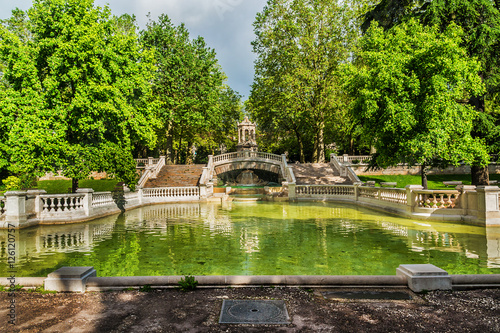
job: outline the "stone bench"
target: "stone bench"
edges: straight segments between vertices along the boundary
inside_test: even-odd
[[[380,182],[381,187],[395,187],[397,186],[397,182]]]
[[[364,186],[375,187],[375,181],[365,181],[367,182],[363,184]]]
[[[498,180],[490,180],[489,184],[491,185],[495,185],[498,184]]]
[[[455,186],[462,185],[462,181],[443,181],[443,183],[446,187],[451,186]]]

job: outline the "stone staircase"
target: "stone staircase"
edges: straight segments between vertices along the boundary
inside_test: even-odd
[[[144,187],[146,188],[169,187],[176,187],[195,186],[199,185],[199,181],[203,171],[204,164],[197,164],[195,165],[165,165],[160,171],[156,179],[149,179],[146,183]]]
[[[292,167],[296,180],[296,184],[301,185],[332,185],[336,184],[347,185],[352,185],[352,182],[347,178],[341,177],[338,171],[333,169],[330,163],[311,163],[301,164],[295,163],[297,164],[288,164]]]

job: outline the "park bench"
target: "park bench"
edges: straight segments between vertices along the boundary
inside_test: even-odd
[[[397,186],[397,182],[380,182],[381,187],[395,187]]]
[[[498,184],[498,180],[490,180],[489,183],[490,185],[494,185]]]
[[[362,185],[366,186],[375,187],[375,181],[366,181],[367,182]]]
[[[462,181],[443,181],[443,183],[446,187],[451,186],[455,186],[462,185]]]

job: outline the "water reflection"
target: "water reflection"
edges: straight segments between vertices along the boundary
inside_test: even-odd
[[[101,272],[111,275],[224,274],[393,274],[398,264],[419,263],[433,263],[453,273],[500,273],[500,227],[484,227],[447,223],[407,220],[348,205],[325,203],[240,203],[209,204],[188,203],[150,206],[103,218],[89,223],[40,226],[19,231],[16,246],[16,265],[22,275],[43,274],[64,265],[99,265]],[[0,230],[1,261],[7,262],[7,230]],[[0,274],[5,276],[8,268],[3,264]],[[114,268],[120,262],[124,263],[119,272]]]

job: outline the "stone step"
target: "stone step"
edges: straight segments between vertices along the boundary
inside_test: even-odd
[[[149,188],[160,187],[172,187],[195,186],[199,185],[199,180],[203,172],[203,168],[206,165],[202,165],[167,165],[163,167],[158,174],[157,179],[149,179],[145,186],[145,187]]]
[[[353,184],[349,179],[340,176],[339,172],[333,168],[330,163],[309,163],[301,164],[298,163],[294,164],[290,164],[294,172],[297,184],[310,185],[321,185],[344,184]]]

